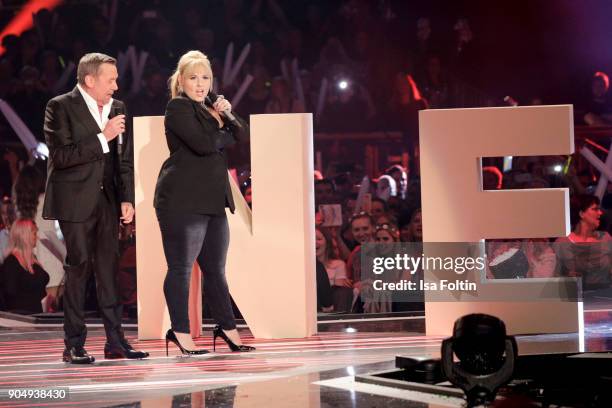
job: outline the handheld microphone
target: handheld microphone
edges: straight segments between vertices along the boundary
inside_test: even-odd
[[[229,109],[221,112],[225,118],[226,118],[233,124],[238,127],[241,127],[240,123],[232,113]],[[208,105],[212,107],[213,104],[218,100],[219,96],[210,90],[207,95],[205,101]]]
[[[120,133],[117,138],[117,143],[118,141],[117,148],[118,154],[120,155],[122,154],[123,146],[123,133]],[[116,106],[112,108],[111,117],[114,117],[123,114],[121,107]]]

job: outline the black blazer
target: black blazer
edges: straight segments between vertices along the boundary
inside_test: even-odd
[[[48,177],[42,218],[73,222],[83,222],[92,214],[100,194],[103,181],[105,162],[113,165],[113,177],[112,194],[117,202],[129,202],[134,204],[133,145],[127,126],[124,136],[124,150],[120,161],[117,151],[117,137],[109,143],[109,154],[113,160],[106,160],[97,134],[102,132],[92,116],[79,90],[75,87],[72,92],[55,97],[48,102],[45,114],[44,129],[45,139],[50,151],[48,163]],[[114,99],[111,109],[125,112],[125,106],[123,102]],[[130,122],[126,119],[126,125]]]
[[[219,128],[217,120],[199,103],[190,99],[184,94],[170,100],[167,106],[165,116],[165,133],[171,156],[163,164],[158,177],[154,200],[154,208],[200,214],[223,215],[227,206],[233,212],[235,207],[230,188],[227,170],[227,161],[224,147],[238,140],[248,140],[249,128],[245,121],[237,117],[240,126],[231,125],[227,120],[224,128]]]

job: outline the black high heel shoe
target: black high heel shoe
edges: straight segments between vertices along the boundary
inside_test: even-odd
[[[217,337],[221,337],[227,344],[231,351],[236,352],[249,352],[255,350],[255,347],[244,345],[237,345],[231,340],[229,338],[221,328],[218,324],[213,330],[213,352],[216,348],[216,341]]]
[[[185,349],[180,343],[177,338],[175,332],[171,329],[169,329],[166,334],[165,338],[166,342],[166,354],[168,357],[168,346],[169,342],[174,343],[180,350],[183,355],[201,355],[209,353],[209,351],[204,349],[192,350]]]

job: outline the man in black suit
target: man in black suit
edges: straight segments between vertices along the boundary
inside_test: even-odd
[[[103,54],[91,53],[81,57],[77,71],[78,84],[71,92],[51,99],[46,106],[44,133],[50,152],[48,164],[48,177],[43,214],[44,218],[58,220],[66,242],[67,254],[65,264],[66,276],[64,302],[64,325],[66,349],[63,354],[64,361],[76,364],[89,364],[95,360],[84,349],[87,330],[84,321],[84,305],[87,280],[92,268],[95,274],[98,302],[107,337],[104,350],[105,358],[145,358],[148,353],[133,350],[125,338],[121,326],[122,309],[119,300],[116,279],[118,260],[118,236],[119,212],[124,223],[132,222],[134,213],[133,153],[131,140],[122,140],[125,129],[125,106],[121,101],[113,100],[112,95],[118,89],[116,59]]]

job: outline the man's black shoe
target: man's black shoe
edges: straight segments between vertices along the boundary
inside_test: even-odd
[[[149,352],[138,351],[134,350],[130,344],[126,340],[122,340],[121,344],[114,344],[106,343],[104,349],[104,353],[105,359],[120,359],[124,358],[129,359],[141,359],[145,358],[149,356]]]
[[[73,364],[90,364],[94,362],[95,358],[87,353],[83,347],[77,347],[73,346],[64,350],[63,355],[63,361]]]

